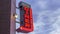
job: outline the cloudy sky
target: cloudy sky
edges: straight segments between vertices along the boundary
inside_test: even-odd
[[[60,34],[60,0],[16,0],[16,7],[18,7],[18,3],[21,1],[23,1],[31,5],[33,12],[32,10],[33,14],[34,26],[34,31],[27,34],[59,34]],[[16,23],[16,28],[20,27],[19,26],[19,23]],[[16,8],[16,13],[19,14],[19,10],[17,9]],[[16,32],[16,34],[25,34],[27,33],[20,33]]]

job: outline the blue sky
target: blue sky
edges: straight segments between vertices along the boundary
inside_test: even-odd
[[[60,34],[60,0],[16,0],[16,7],[18,7],[18,3],[21,1],[23,1],[31,5],[33,12],[32,10],[33,14],[34,26],[34,31],[30,33],[27,34],[59,34]],[[19,23],[16,23],[16,28],[18,28],[19,27]],[[17,9],[16,8],[16,13],[19,14],[19,10]],[[27,33],[20,33],[16,32],[16,34],[25,34]],[[18,19],[17,21],[19,21]],[[18,16],[18,18],[19,18],[19,17]]]

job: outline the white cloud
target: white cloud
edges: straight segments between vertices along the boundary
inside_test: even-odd
[[[52,34],[60,34],[60,25],[59,27],[60,23],[59,25],[60,21],[59,22],[60,18],[59,20],[57,20],[58,21],[54,24],[53,25],[54,30],[51,32],[49,33]]]
[[[60,34],[60,14],[59,15],[60,12],[60,8],[58,9],[57,9],[55,13],[56,13],[59,14],[55,17],[57,17],[55,23],[51,26],[55,29],[53,31],[48,34]],[[58,12],[59,12],[59,13],[58,13]]]
[[[55,30],[50,32],[50,34],[53,34],[54,33],[54,34],[58,34],[58,33],[60,34],[59,32],[60,32],[60,26],[59,25],[60,25],[60,8],[57,9],[52,12],[50,10],[42,11],[41,13],[38,13],[38,17],[37,17],[38,19],[36,20],[36,23],[35,23],[35,30],[37,31],[37,30],[40,30],[38,33],[40,33],[43,32],[44,33],[44,30],[42,28],[44,25],[50,25],[52,28],[49,29],[49,28],[46,30],[45,32],[48,31],[48,29],[51,30],[51,29],[56,29]],[[48,21],[47,20],[46,18],[45,19],[43,19],[44,18],[44,16],[48,17]],[[44,22],[46,20],[46,22],[48,22],[48,24]],[[37,27],[39,27],[37,28]],[[40,29],[41,29],[41,30]],[[36,32],[35,32],[36,33]],[[56,33],[55,33],[56,32]]]

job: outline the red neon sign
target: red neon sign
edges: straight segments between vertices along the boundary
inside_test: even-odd
[[[24,26],[20,26],[20,29],[25,31],[29,32],[33,31],[33,24],[32,13],[32,9],[25,6],[24,9],[25,13],[24,14],[24,22],[25,22]]]

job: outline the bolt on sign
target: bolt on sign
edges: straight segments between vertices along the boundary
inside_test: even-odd
[[[30,5],[26,3],[21,1],[19,4],[20,14],[20,25],[19,29],[21,30],[18,31],[23,32],[32,32],[34,28],[33,27],[33,19],[32,14],[32,10]]]

